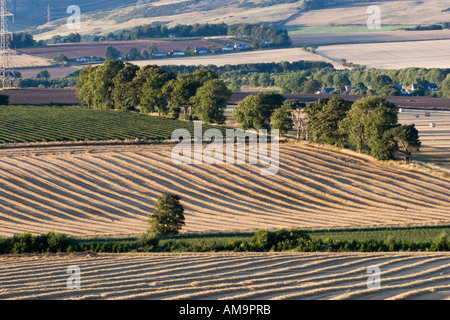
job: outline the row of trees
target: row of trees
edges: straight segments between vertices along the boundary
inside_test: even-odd
[[[222,79],[228,83],[236,83],[236,86],[249,85],[259,87],[270,87],[275,86],[281,88],[282,93],[313,93],[323,87],[335,87],[335,93],[342,93],[347,85],[353,87],[351,94],[364,95],[378,95],[383,96],[400,95],[401,91],[399,85],[409,89],[413,83],[418,85],[413,94],[421,96],[432,95],[439,97],[450,97],[450,69],[437,69],[411,68],[395,70],[377,70],[373,69],[361,70],[334,70],[331,66],[321,65],[311,65],[306,68],[294,70],[272,67],[269,72],[262,68],[248,68],[242,71],[224,70],[221,74]],[[436,83],[439,88],[439,93],[429,90],[429,83]]]
[[[398,108],[393,104],[379,97],[365,97],[353,103],[340,98],[326,99],[321,99],[305,108],[308,118],[308,131],[316,142],[329,144],[341,147],[350,147],[355,149],[359,152],[367,153],[381,160],[393,159],[396,152],[400,152],[404,154],[406,162],[408,163],[412,152],[419,151],[421,145],[418,132],[414,125],[398,125]]]
[[[326,99],[320,99],[316,102],[307,106],[295,100],[285,100],[281,94],[266,92],[248,96],[239,102],[237,107],[233,110],[233,116],[243,129],[279,129],[281,133],[285,133],[293,128],[293,114],[301,109],[307,113],[307,128],[308,132],[316,142],[337,146],[341,148],[346,147],[352,148],[362,153],[367,153],[381,160],[393,159],[397,152],[403,153],[408,164],[412,152],[419,151],[421,145],[418,132],[414,125],[398,125],[398,108],[393,104],[379,97],[368,97],[360,99],[353,103],[340,98]]]
[[[91,108],[133,110],[148,113],[156,112],[160,115],[167,115],[176,119],[180,117],[180,113],[184,110],[184,119],[192,119],[196,116],[200,116],[205,123],[221,123],[225,121],[224,111],[231,96],[231,92],[222,80],[218,79],[218,75],[212,71],[202,69],[190,74],[176,75],[157,66],[146,66],[141,68],[135,65],[116,60],[110,60],[99,66],[88,66],[82,69],[77,85],[77,95],[82,99],[83,104]]]
[[[254,48],[267,48],[268,44],[272,47],[286,47],[292,45],[286,29],[277,29],[259,24],[239,24],[229,25],[222,23],[220,24],[204,24],[184,25],[180,24],[173,27],[169,27],[162,25],[148,25],[138,26],[131,29],[124,29],[107,35],[104,40],[110,41],[121,40],[134,40],[158,38],[179,37],[194,37],[217,36],[231,36],[243,39],[249,39]]]

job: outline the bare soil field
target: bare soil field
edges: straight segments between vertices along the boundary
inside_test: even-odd
[[[369,68],[384,69],[399,69],[412,67],[427,68],[450,68],[450,62],[449,56],[450,48],[450,40],[435,40],[433,41],[393,42],[389,43],[352,44],[344,45],[323,46],[318,49],[317,53],[328,59],[336,61],[341,61],[341,59],[346,59],[350,62],[366,66]]]
[[[142,40],[135,40],[133,41],[107,41],[86,43],[72,44],[51,45],[46,47],[29,48],[19,49],[17,51],[31,55],[52,59],[60,54],[64,54],[70,59],[72,59],[84,56],[95,56],[102,57],[104,56],[106,47],[111,45],[121,52],[122,56],[128,54],[131,49],[135,48],[140,51],[153,43],[157,45],[158,50],[167,52],[175,50],[182,50],[187,47],[207,47],[211,45],[221,47],[217,43],[201,40],[164,41]]]
[[[0,179],[0,235],[9,236],[23,232],[42,233],[52,231],[79,236],[116,236],[142,233],[148,229],[147,217],[152,211],[156,200],[163,192],[180,194],[185,207],[186,225],[181,232],[251,231],[261,228],[319,228],[450,224],[450,179],[404,166],[384,164],[365,156],[355,156],[351,151],[337,152],[300,143],[288,143],[280,146],[280,167],[277,175],[261,176],[259,167],[255,165],[176,165],[171,162],[172,145],[96,146],[82,146],[15,149],[0,150],[0,165],[2,172]]]
[[[21,73],[23,78],[35,78],[40,71],[46,70],[49,72],[51,77],[58,78],[63,78],[80,69],[80,67],[46,67],[48,68],[42,67],[44,68],[16,68],[15,71],[17,71]]]
[[[322,61],[330,63],[337,69],[344,69],[341,63],[330,60],[323,57],[303,50],[298,48],[290,48],[288,49],[283,49],[265,50],[241,52],[229,54],[176,58],[140,61],[132,61],[131,63],[141,66],[154,64],[159,65],[203,65],[205,66],[210,64],[219,66],[223,66],[228,64],[233,65],[248,63],[261,63],[280,62],[284,61],[291,62],[302,60],[311,61]]]
[[[322,46],[342,44],[382,43],[397,42],[427,41],[436,40],[450,40],[450,30],[415,31],[402,31],[397,31],[369,32],[347,33],[323,33],[301,34],[294,34],[290,35],[293,46],[309,46],[313,45]]]
[[[10,104],[17,105],[47,105],[51,104],[74,105],[79,105],[82,101],[76,97],[76,90],[72,88],[60,89],[48,89],[28,88],[25,89],[5,89],[0,90],[0,94],[9,95]]]
[[[309,299],[344,300],[348,299],[367,300],[421,299],[450,300],[450,276],[449,272],[450,254],[446,253],[235,253],[211,253],[207,254],[123,254],[18,255],[0,256],[0,299],[134,299],[152,299],[157,300],[172,299],[246,300],[293,299],[298,300]],[[67,269],[70,265],[78,265],[81,272],[81,289],[67,289]],[[377,289],[367,289],[367,267],[377,265],[381,271],[381,287]]]

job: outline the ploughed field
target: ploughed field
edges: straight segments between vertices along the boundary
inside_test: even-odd
[[[107,254],[95,255],[85,254],[0,256],[0,299],[185,299],[401,299],[450,299],[450,254],[446,253],[240,253],[220,253],[190,254]],[[67,268],[73,265],[80,267],[81,288],[74,290],[67,289]],[[381,289],[368,289],[367,282],[370,275],[366,270],[371,266],[379,266],[381,273]]]
[[[185,210],[186,224],[181,232],[241,231],[262,228],[319,228],[450,224],[450,180],[399,166],[386,164],[349,152],[343,153],[300,143],[289,143],[280,145],[280,167],[277,175],[263,177],[257,165],[175,165],[171,159],[172,145],[90,146],[74,146],[0,150],[0,235],[7,236],[24,232],[43,233],[51,230],[77,236],[110,236],[133,235],[148,230],[147,216],[152,212],[156,199],[163,193],[175,193],[181,195]]]

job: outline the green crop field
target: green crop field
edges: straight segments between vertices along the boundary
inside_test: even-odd
[[[96,110],[70,106],[63,107],[49,106],[0,106],[0,144],[11,143],[67,141],[93,141],[138,139],[161,140],[170,139],[174,130],[184,128],[193,133],[193,122],[181,121],[138,114],[108,110]],[[204,125],[203,130],[213,127]]]

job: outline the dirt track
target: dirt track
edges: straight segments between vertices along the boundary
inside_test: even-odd
[[[182,232],[195,232],[249,230],[286,227],[307,228],[357,227],[413,224],[417,225],[450,223],[450,180],[384,164],[360,157],[300,144],[281,145],[279,173],[274,176],[261,176],[259,167],[252,165],[173,165],[170,157],[171,147],[164,146],[74,147],[0,151],[0,235],[8,236],[27,231],[38,233],[53,231],[76,235],[128,235],[143,232],[148,228],[147,215],[152,212],[156,198],[163,193],[180,193],[185,210],[186,225]]]
[[[130,254],[102,255],[52,255],[0,256],[0,299],[202,299],[414,299],[450,299],[450,276],[449,272],[450,258],[449,253],[309,253],[224,253],[194,254],[148,254],[134,255]],[[74,264],[81,268],[81,290],[67,288],[67,267]],[[374,265],[379,266],[381,273],[381,289],[368,289],[367,282],[369,276],[367,268]]]

